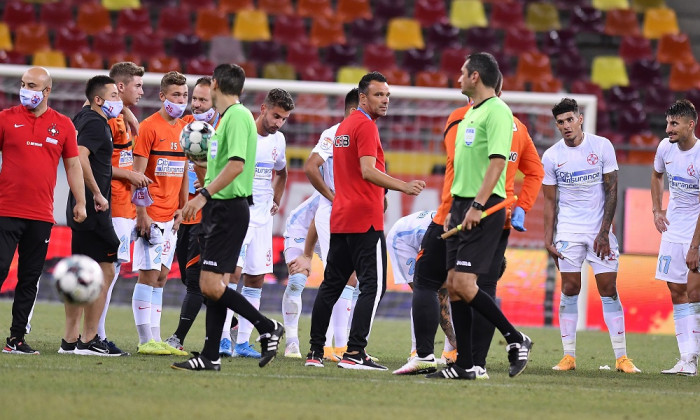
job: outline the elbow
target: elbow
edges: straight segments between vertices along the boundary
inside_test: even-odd
[[[369,182],[371,174],[370,176],[371,171],[364,168],[362,168],[361,173],[362,179]]]

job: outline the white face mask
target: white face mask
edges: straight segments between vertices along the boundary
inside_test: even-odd
[[[105,100],[103,105],[101,107],[102,111],[104,112],[108,119],[115,118],[120,114],[123,108],[123,101],[120,100],[116,101],[109,101]]]
[[[164,102],[164,108],[170,117],[174,118],[178,118],[182,116],[187,106],[187,103],[181,104],[177,104],[173,103],[166,99]]]
[[[194,113],[192,114],[195,120],[200,121],[208,122],[213,118],[216,113],[216,110],[212,107],[207,111],[203,113]]]
[[[19,93],[20,101],[22,105],[29,109],[34,109],[42,102],[44,97],[43,95],[43,91],[36,91],[24,88],[21,88]]]

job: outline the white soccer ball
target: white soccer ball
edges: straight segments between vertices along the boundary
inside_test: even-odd
[[[180,144],[186,156],[193,161],[203,161],[207,159],[207,154],[209,142],[215,131],[214,127],[208,123],[203,121],[193,121],[185,126],[181,132],[180,137]]]
[[[53,273],[54,284],[61,299],[65,302],[75,304],[86,304],[94,301],[100,294],[104,280],[102,271],[98,263],[89,257],[82,255],[74,255],[63,259],[55,266]]]

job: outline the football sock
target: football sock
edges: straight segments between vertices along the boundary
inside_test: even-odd
[[[519,343],[523,341],[522,333],[521,335],[507,319],[495,302],[490,296],[480,289],[470,303],[468,304],[474,309],[478,311],[484,318],[490,322],[498,329],[509,344],[514,343]],[[456,321],[454,316],[452,321]]]
[[[354,291],[354,287],[346,285],[338,300],[333,308],[330,322],[333,326],[333,332],[335,347],[346,347],[348,340],[347,327],[352,304],[352,296]]]
[[[151,309],[151,300],[153,292],[153,287],[140,283],[136,283],[132,297],[132,309],[134,316],[135,323],[139,337],[139,344],[144,344],[152,339],[152,332],[150,327]]]
[[[568,296],[562,293],[560,298],[559,321],[564,355],[569,355],[575,358],[576,336],[576,329],[578,317],[578,308],[577,303],[578,299],[578,295]]]
[[[154,287],[152,292],[151,309],[151,314],[150,323],[153,339],[158,342],[162,341],[160,333],[160,325],[162,310],[163,292],[163,288],[158,288]]]
[[[350,316],[348,320],[348,324],[347,328],[348,332],[348,336],[350,330],[355,309],[360,292],[359,284],[356,285],[353,294],[350,315]]]
[[[204,346],[202,351],[202,355],[212,361],[215,361],[219,359],[219,345],[221,337],[222,326],[226,315],[226,306],[221,299],[214,301],[207,299],[206,304],[207,308],[206,313],[206,334]],[[227,288],[224,294],[225,295],[230,292],[234,292]]]
[[[690,351],[693,356],[697,356],[699,352],[700,336],[700,302],[692,302],[688,304],[691,315],[689,322],[690,326],[689,330],[692,334],[691,345]]]
[[[460,368],[469,369],[473,367],[472,344],[471,328],[472,324],[472,309],[469,304],[461,300],[451,302],[451,308],[453,316],[454,325],[458,348],[459,349],[456,363]]]
[[[301,295],[308,277],[301,273],[297,273],[290,276],[282,299],[282,304],[283,324],[284,322],[288,342],[295,339],[298,341],[298,323],[302,308],[302,300]]]
[[[693,342],[694,338],[692,332],[692,318],[688,302],[681,304],[673,304],[673,314],[676,337],[681,358],[684,361],[690,361],[693,355]]]
[[[416,340],[413,319],[413,312],[411,309],[410,313],[410,317],[411,335],[411,350],[409,354],[413,354],[414,351],[416,351]]]
[[[231,331],[234,315],[234,311],[230,309],[227,309],[225,319],[223,326],[221,339],[225,338],[231,340]],[[237,287],[237,284],[229,283],[226,288],[236,291]]]
[[[623,308],[617,294],[613,297],[601,297],[604,320],[608,329],[614,353],[616,359],[626,355],[626,340],[624,316]]]
[[[326,332],[325,341],[324,347],[327,348],[332,349],[333,347],[334,325],[331,318],[331,320],[329,320],[329,324]],[[331,313],[331,317],[332,319],[332,315]]]
[[[416,349],[418,357],[426,357],[434,353],[434,338],[436,334],[439,323],[440,315],[440,305],[438,299],[438,292],[415,284],[412,299],[412,315],[414,320],[420,320],[413,326],[416,339]]]
[[[183,343],[204,302],[204,297],[200,294],[187,293],[184,298],[179,319],[178,326],[174,334],[175,336],[179,338],[181,343]]]
[[[121,264],[118,262],[114,262],[115,270],[115,275],[112,281],[108,290],[103,311],[99,320],[98,324],[98,328],[97,332],[101,340],[107,339],[105,327],[106,317],[110,302],[113,289],[120,272],[120,268]]]
[[[241,293],[246,299],[256,310],[259,309],[261,297],[262,288],[255,288],[244,286]],[[238,344],[248,342],[254,326],[246,319],[242,317],[239,322],[239,327],[238,336],[236,342]]]

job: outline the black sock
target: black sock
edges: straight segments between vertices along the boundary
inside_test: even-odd
[[[263,315],[249,302],[238,292],[226,287],[226,290],[219,300],[224,306],[234,311],[240,316],[245,318],[250,321],[260,334],[271,332],[274,330],[274,323]]]
[[[412,304],[414,330],[416,341],[416,349],[418,357],[426,357],[434,352],[434,341],[439,323],[440,315],[440,309],[437,292],[433,290],[415,285],[413,293]]]
[[[472,332],[473,341],[472,345],[474,365],[486,368],[486,359],[494,336],[495,328],[493,324],[477,311],[473,309]],[[495,297],[496,287],[495,283],[479,286],[480,290],[484,292],[493,299]]]
[[[186,337],[201,308],[205,298],[200,294],[193,294],[187,293],[183,301],[178,326],[174,334],[179,339],[181,343],[184,343]]]
[[[498,329],[509,344],[522,342],[523,338],[522,336],[507,319],[491,297],[481,290],[480,289],[476,295],[469,304],[482,315]]]
[[[461,300],[451,302],[451,307],[458,352],[456,363],[460,368],[469,369],[473,368],[472,345],[472,335],[471,331],[472,317],[471,307],[465,302]]]
[[[214,361],[219,359],[219,346],[226,315],[226,307],[222,304],[221,300],[217,301],[207,300],[206,323],[206,336],[202,355],[210,360]]]

